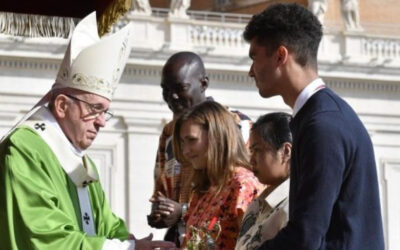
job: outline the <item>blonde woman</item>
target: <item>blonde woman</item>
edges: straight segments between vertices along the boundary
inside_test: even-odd
[[[250,169],[248,153],[237,126],[231,113],[218,103],[207,101],[195,107],[182,115],[176,122],[173,137],[174,152],[182,152],[177,154],[177,161],[190,161],[195,171],[192,178],[193,193],[185,218],[187,228],[184,245],[189,241],[195,232],[208,229],[216,231],[211,240],[215,249],[234,249],[241,221],[248,206],[259,194],[261,185]],[[219,227],[209,226],[215,222]],[[206,243],[204,238],[199,240]]]

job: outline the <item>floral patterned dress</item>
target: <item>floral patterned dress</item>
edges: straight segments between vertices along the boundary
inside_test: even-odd
[[[214,190],[211,188],[201,196],[196,193],[192,197],[185,219],[186,223],[186,240],[190,239],[192,235],[192,226],[198,229],[207,227],[212,219],[216,218],[221,227],[221,231],[216,241],[217,249],[234,249],[237,238],[242,217],[246,211],[249,205],[257,196],[261,192],[263,187],[251,171],[243,167],[236,167],[232,176],[221,191],[216,196]]]

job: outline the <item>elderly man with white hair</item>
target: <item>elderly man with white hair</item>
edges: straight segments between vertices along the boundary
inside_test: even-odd
[[[129,233],[124,221],[113,214],[98,179],[98,173],[95,165],[84,151],[91,146],[99,131],[112,116],[109,110],[111,98],[120,78],[131,48],[131,27],[128,25],[113,35],[100,39],[97,31],[96,14],[92,13],[82,20],[75,29],[61,65],[56,81],[49,93],[2,139],[0,146],[0,249],[61,249],[65,250],[88,249],[151,249],[159,247],[175,247],[170,243],[151,240],[151,235],[141,240],[137,240]]]

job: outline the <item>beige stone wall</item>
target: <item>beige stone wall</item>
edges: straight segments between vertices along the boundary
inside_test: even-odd
[[[149,0],[149,2],[152,7],[159,8],[169,8],[170,2],[169,0],[168,1],[164,0]]]
[[[191,0],[190,10],[209,10],[209,11],[213,10],[214,6],[214,1],[212,0]],[[172,0],[149,0],[149,2],[152,7],[161,8],[169,8],[171,1]]]
[[[276,3],[298,3],[305,6],[307,5],[307,0],[266,0],[262,2],[254,4],[251,4],[251,2],[255,2],[250,0],[249,3],[249,5],[247,6],[236,8],[234,6],[229,10],[230,12],[239,13],[254,14],[260,12],[270,5]]]
[[[359,2],[361,11],[360,13],[362,21],[367,22],[371,22],[379,24],[395,24],[400,25],[400,1],[396,0],[363,0]],[[334,1],[336,0],[329,0]],[[399,28],[399,26],[396,27]]]
[[[199,0],[201,1],[192,0],[191,3],[191,9],[196,10],[213,10],[215,1]]]
[[[359,0],[359,10],[361,26],[362,26],[365,32],[373,34],[390,35],[400,36],[400,2],[397,0]],[[343,29],[344,24],[341,12],[341,0],[328,0],[328,9],[325,18],[326,23],[329,27],[331,25],[337,28]]]
[[[400,0],[359,0],[359,12],[361,25],[365,32],[373,34],[388,35],[400,36]],[[231,5],[221,9],[216,9],[214,5],[215,0],[192,0],[189,10],[212,10],[220,12],[225,12],[251,14],[257,13],[261,11],[271,4],[281,2],[296,2],[304,6],[308,6],[308,0],[266,0],[262,1],[256,0],[231,0]],[[325,23],[328,27],[339,31],[344,30],[344,24],[341,12],[341,0],[328,0],[328,7],[327,12],[325,15]],[[168,8],[170,1],[164,0],[150,0],[151,7]]]
[[[365,24],[366,29],[377,34],[391,34],[399,36],[400,34],[400,2],[397,0],[361,0],[360,3],[360,16],[361,22]]]

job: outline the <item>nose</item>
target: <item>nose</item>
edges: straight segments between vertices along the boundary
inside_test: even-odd
[[[190,151],[188,147],[182,144],[181,147],[182,153],[185,158],[189,158],[187,157],[189,153],[189,151]]]
[[[94,121],[96,125],[100,127],[104,127],[106,125],[105,112],[101,112],[95,119]]]
[[[251,164],[253,171],[255,169],[256,163],[255,156],[254,158],[253,154],[251,154],[250,159],[250,164]]]
[[[163,96],[164,100],[168,103],[172,101],[175,101],[179,99],[179,95],[175,92],[170,90],[168,91],[164,90],[166,91],[163,91]]]
[[[179,99],[179,98],[178,94],[174,93],[172,93],[171,97],[173,97],[171,98],[175,100]]]
[[[254,77],[253,68],[253,64],[252,64],[249,70],[248,76],[250,77]]]

